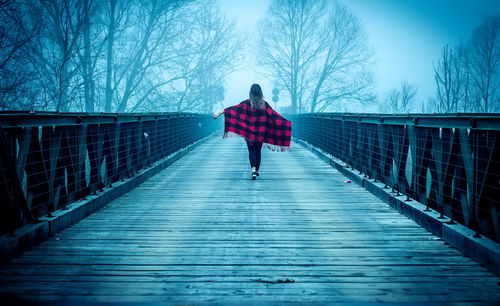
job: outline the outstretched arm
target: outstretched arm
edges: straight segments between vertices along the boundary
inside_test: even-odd
[[[224,110],[222,110],[222,111],[214,113],[213,115],[213,119],[218,119],[216,118],[222,114],[224,114]]]

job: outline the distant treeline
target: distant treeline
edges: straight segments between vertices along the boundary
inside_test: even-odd
[[[374,53],[366,44],[367,39],[361,21],[347,8],[335,2],[324,0],[272,0],[268,8],[255,8],[266,12],[264,18],[257,20],[256,35],[244,35],[236,31],[235,22],[226,19],[213,0],[54,0],[38,1],[0,0],[0,109],[21,109],[99,112],[129,112],[176,111],[209,112],[220,108],[224,97],[225,76],[242,65],[249,65],[253,56],[264,71],[262,78],[270,79],[289,101],[290,105],[280,110],[289,113],[360,110],[376,105],[380,111],[388,113],[431,112],[500,112],[500,16],[485,18],[466,41],[455,47],[444,46],[442,55],[434,66],[436,92],[426,101],[414,101],[418,88],[407,80],[401,80],[400,84],[380,97],[375,95]],[[248,18],[254,18],[250,11]]]
[[[429,97],[427,101],[422,101],[418,106],[414,100],[417,88],[406,81],[402,82],[400,86],[387,92],[380,102],[379,107],[382,112],[395,113],[421,112],[452,113],[462,112],[481,113],[500,112],[500,16],[484,18],[481,24],[476,27],[471,37],[465,42],[461,42],[458,46],[452,47],[445,45],[440,58],[434,66],[434,73],[436,88],[436,94]]]
[[[233,67],[238,55],[239,39],[235,32],[234,23],[226,20],[213,1],[161,0],[67,0],[27,1],[0,1],[0,109],[16,109],[100,112],[187,111],[209,112],[224,99],[224,77]]]

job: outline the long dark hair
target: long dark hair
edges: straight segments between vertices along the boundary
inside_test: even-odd
[[[255,109],[261,109],[265,108],[265,105],[263,93],[261,88],[259,84],[253,84],[250,89],[249,95],[251,107]]]

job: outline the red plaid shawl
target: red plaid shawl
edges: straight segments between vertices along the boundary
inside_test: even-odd
[[[279,149],[282,151],[290,148],[291,132],[292,122],[287,120],[271,108],[267,102],[265,103],[266,107],[263,109],[255,109],[251,107],[249,99],[242,101],[240,104],[224,109],[225,121],[224,138],[228,137],[228,133],[233,133],[241,136],[251,142],[256,142],[265,143],[268,148],[272,150]]]

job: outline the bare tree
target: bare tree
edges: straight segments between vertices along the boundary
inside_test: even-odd
[[[500,15],[494,17],[486,18],[478,28],[474,32],[469,44],[468,61],[468,70],[470,74],[472,90],[471,95],[475,96],[473,91],[477,91],[477,98],[474,102],[476,111],[485,112],[492,112],[500,110]]]
[[[85,14],[82,3],[78,1],[67,0],[59,1],[50,1],[30,2],[30,14],[33,20],[41,12],[43,21],[39,34],[30,40],[30,51],[32,55],[32,62],[40,77],[42,86],[47,95],[45,107],[54,109],[60,111],[69,111],[77,98],[82,82],[78,77],[81,67],[78,63],[77,57],[80,46],[80,40],[85,18]]]
[[[118,60],[120,64],[116,64],[115,84],[114,89],[117,99],[116,112],[123,112],[134,106],[129,104],[143,103],[151,91],[167,84],[169,80],[162,79],[158,73],[152,74],[153,70],[163,66],[172,58],[167,43],[172,42],[172,36],[176,35],[172,25],[179,16],[177,15],[183,1],[176,1],[144,0],[137,3],[132,7],[133,16],[129,16],[134,27],[126,31],[120,46],[128,51],[122,52]]]
[[[434,105],[435,105],[436,98],[432,96],[427,97],[427,101],[422,101],[422,103],[420,105],[420,113],[423,114],[429,113],[432,112],[433,106]]]
[[[117,0],[110,0],[108,3],[109,11],[109,15],[107,31],[107,46],[106,69],[106,74],[105,97],[105,112],[110,112],[112,103],[112,84],[111,86],[112,78],[113,52],[114,40],[115,40],[116,20],[116,10]]]
[[[472,37],[465,46],[461,44],[453,50],[447,44],[444,48],[442,56],[438,64],[434,69],[437,88],[437,95],[430,107],[440,112],[457,112],[461,109],[465,112],[492,112],[500,110],[500,16],[485,18],[474,31]]]
[[[401,84],[400,90],[401,94],[401,112],[405,113],[409,113],[413,107],[414,99],[417,92],[417,90],[416,86],[409,83],[405,81],[404,80]]]
[[[91,44],[91,36],[92,34],[96,35],[98,33],[92,33],[92,26],[95,22],[91,22],[91,17],[97,15],[98,6],[94,0],[83,0],[82,6],[83,20],[82,31],[83,45],[79,54],[79,60],[82,68],[81,71],[84,89],[84,99],[85,111],[90,112],[95,112],[95,97],[96,93],[95,82],[95,72],[97,60],[97,56],[102,48],[102,42],[100,47]]]
[[[10,109],[14,108],[23,109],[31,109],[34,105],[34,97],[37,93],[34,89],[36,81],[34,71],[30,65],[28,48],[27,47],[28,43],[36,33],[39,22],[39,18],[30,21],[24,18],[26,7],[15,1],[0,1],[0,98],[0,109]]]
[[[33,99],[26,93],[21,94],[37,108],[42,110],[123,112],[128,111],[211,111],[214,104],[220,103],[224,96],[224,78],[232,69],[240,49],[241,39],[235,34],[234,23],[226,20],[220,13],[219,7],[210,0],[199,0],[195,2],[188,0],[129,0],[104,2],[92,0],[48,0],[44,1],[0,1],[0,13],[2,17],[12,15],[11,19],[5,18],[0,32],[2,71],[0,98],[4,108],[18,107],[12,101],[18,101],[23,88],[33,90]],[[31,34],[26,25],[32,26]],[[4,95],[9,90],[10,96]]]
[[[260,23],[260,40],[258,49],[261,62],[268,70],[272,79],[277,80],[280,86],[289,92],[293,111],[302,109],[302,100],[308,85],[308,73],[312,62],[322,49],[321,37],[318,30],[325,11],[326,2],[322,0],[274,0],[271,4],[264,19]]]
[[[369,89],[372,82],[372,76],[366,68],[371,56],[365,44],[365,38],[359,20],[345,8],[338,4],[330,5],[325,1],[303,0],[274,0],[271,5],[265,18],[261,23],[259,49],[261,62],[268,70],[271,78],[278,81],[280,87],[285,88],[290,94],[293,112],[307,110],[312,111],[323,110],[332,103],[340,101],[352,101],[365,102],[374,100]]]
[[[383,103],[379,105],[379,109],[383,112],[392,113],[409,113],[413,107],[414,100],[417,90],[415,86],[411,84],[406,81],[402,81],[399,88],[394,88],[388,91],[385,95]]]
[[[195,109],[202,111],[211,112],[214,106],[221,102],[224,97],[224,78],[228,73],[233,71],[234,64],[238,58],[241,49],[242,39],[235,35],[235,21],[231,22],[221,15],[217,6],[211,1],[200,1],[191,7],[189,20],[184,20],[183,26],[187,29],[182,31],[178,39],[179,43],[178,56],[174,61],[180,69],[177,73],[182,84],[177,83],[176,88],[171,88],[178,96],[176,111],[183,111]]]
[[[319,113],[332,104],[340,102],[359,102],[364,103],[373,101],[374,97],[371,91],[371,85],[374,79],[367,67],[370,62],[371,55],[366,46],[366,38],[357,17],[342,6],[335,4],[330,10],[327,22],[323,25],[322,36],[324,44],[318,57],[320,60],[315,63],[315,68],[311,76],[314,87],[311,100],[310,112],[315,112],[319,106]]]
[[[113,76],[115,75],[117,68],[115,67],[116,55],[115,44],[119,41],[120,35],[124,33],[127,28],[132,27],[129,23],[129,16],[131,8],[131,0],[118,1],[116,0],[109,0],[103,8],[103,15],[102,19],[105,27],[105,37],[103,41],[106,45],[105,72],[104,99],[104,111],[109,112],[113,111],[113,96],[116,88],[113,83]],[[122,50],[118,50],[119,53]]]
[[[469,50],[468,47],[464,47],[463,52],[462,61],[463,59],[462,65],[462,73],[464,77],[463,80],[463,94],[462,103],[464,112],[476,112],[476,105],[475,101],[479,101],[480,99],[479,97],[480,95],[477,89],[473,85],[473,81],[471,75],[471,60],[468,54]]]
[[[465,92],[465,86],[467,82],[468,75],[464,69],[464,54],[462,44],[455,51],[445,44],[441,58],[436,66],[434,67],[435,79],[437,87],[437,96],[435,108],[437,111],[446,113],[457,112],[461,101],[463,100]]]

